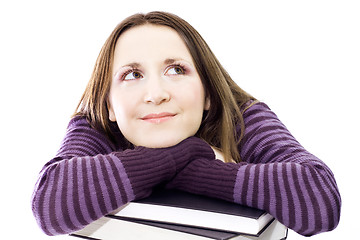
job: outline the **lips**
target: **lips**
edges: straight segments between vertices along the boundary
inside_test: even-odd
[[[140,119],[151,123],[161,123],[168,120],[172,119],[172,118],[177,115],[173,113],[164,112],[162,113],[156,113],[148,114]]]

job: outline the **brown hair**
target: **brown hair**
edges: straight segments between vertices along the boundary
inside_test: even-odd
[[[110,127],[109,113],[107,104],[109,91],[112,78],[111,74],[115,47],[117,41],[120,35],[125,31],[133,27],[148,24],[167,26],[177,31],[187,47],[193,59],[197,71],[205,88],[206,96],[210,98],[210,109],[204,113],[204,117],[201,125],[196,135],[215,147],[221,150],[226,162],[230,162],[232,158],[235,162],[240,162],[240,156],[237,146],[244,132],[244,125],[241,111],[240,110],[241,106],[254,98],[241,89],[231,78],[224,68],[221,65],[206,43],[200,35],[189,23],[177,16],[169,13],[156,11],[145,14],[136,14],[127,18],[118,25],[116,27],[106,41],[102,48],[98,57],[91,77],[78,105],[74,115],[79,116],[86,116],[91,125],[96,128],[102,130],[108,135],[111,140],[114,137]],[[241,127],[240,136],[236,136],[235,124],[240,124]]]

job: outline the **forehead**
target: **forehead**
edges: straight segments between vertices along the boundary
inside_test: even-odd
[[[132,28],[124,32],[117,41],[115,49],[114,62],[114,66],[128,62],[144,60],[162,60],[168,58],[181,58],[192,62],[192,58],[183,40],[175,30],[169,27],[147,24],[146,25],[138,26]]]

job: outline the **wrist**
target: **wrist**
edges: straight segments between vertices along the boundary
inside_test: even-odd
[[[195,137],[189,137],[178,144],[174,146],[169,148],[169,151],[171,151],[175,162],[176,168],[176,172],[178,172],[182,170],[187,164],[193,160],[201,158],[206,159],[215,159],[215,154],[210,145],[203,140],[199,138]]]

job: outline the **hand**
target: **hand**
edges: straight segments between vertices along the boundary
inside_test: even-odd
[[[172,152],[175,161],[176,169],[176,173],[180,172],[188,163],[194,160],[199,159],[206,159],[211,160],[215,159],[215,154],[213,150],[208,143],[201,139],[196,137],[189,137],[178,144],[172,147],[168,148],[168,150]]]

